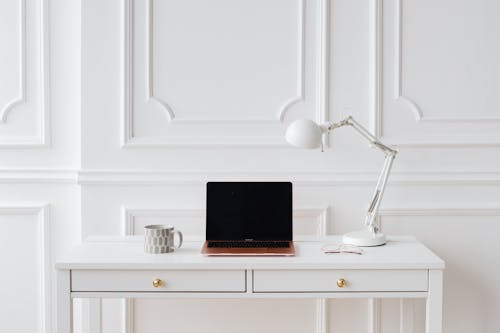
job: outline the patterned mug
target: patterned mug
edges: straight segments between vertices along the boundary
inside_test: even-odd
[[[144,227],[145,231],[144,236],[144,251],[148,253],[166,253],[173,252],[175,248],[181,248],[183,241],[183,236],[181,232],[177,230],[174,230],[174,226],[162,225],[148,225]],[[175,247],[174,236],[177,233],[179,240],[179,244]]]

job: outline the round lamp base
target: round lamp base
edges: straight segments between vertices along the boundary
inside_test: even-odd
[[[361,231],[350,232],[344,235],[342,240],[344,244],[349,244],[362,247],[378,246],[386,244],[386,238],[384,234],[380,233],[375,234],[367,230],[359,230]]]

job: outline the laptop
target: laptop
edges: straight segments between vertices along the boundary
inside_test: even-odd
[[[292,182],[208,182],[206,186],[207,199],[206,204],[206,240],[202,248],[201,253],[208,256],[214,255],[261,256],[293,256],[295,252],[292,233]]]

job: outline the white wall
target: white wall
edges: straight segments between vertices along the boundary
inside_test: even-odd
[[[496,15],[500,5],[495,1],[321,0],[235,0],[191,1],[119,0],[97,1],[2,1],[0,28],[2,55],[12,50],[0,64],[0,111],[11,101],[21,100],[7,114],[0,128],[1,161],[0,222],[7,233],[27,232],[37,245],[25,249],[20,260],[6,256],[9,272],[3,285],[15,283],[17,274],[36,274],[37,286],[21,290],[19,302],[36,292],[39,301],[28,309],[34,319],[47,301],[49,311],[23,331],[50,330],[53,284],[51,263],[82,235],[139,233],[143,224],[158,221],[173,223],[193,239],[203,236],[204,183],[208,180],[292,180],[295,184],[295,235],[337,234],[359,228],[383,157],[346,128],[333,134],[326,153],[288,148],[283,139],[284,128],[294,119],[337,120],[350,114],[400,151],[381,209],[381,221],[386,234],[414,234],[446,261],[444,332],[497,332],[500,322],[499,268],[494,263],[499,251],[493,236],[500,231],[500,119],[498,98],[500,70],[497,38],[500,28]],[[424,323],[423,301],[333,300],[325,302],[312,299],[292,301],[207,301],[112,300],[79,302],[77,308],[78,332],[159,332],[162,323],[179,332],[283,331],[292,332],[423,332]],[[26,42],[26,98],[22,98],[22,40]],[[29,14],[23,40],[19,2]],[[18,322],[9,314],[0,323],[8,328]],[[4,254],[14,240],[6,236],[0,248]],[[3,302],[0,309],[15,310]]]
[[[80,240],[80,189],[75,181],[80,164],[80,1],[56,0],[2,0],[0,4],[0,235],[0,332],[55,332],[55,277],[53,266],[56,259],[65,251]]]

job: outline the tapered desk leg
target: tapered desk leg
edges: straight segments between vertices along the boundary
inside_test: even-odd
[[[70,270],[59,270],[57,273],[57,333],[72,333],[73,329],[72,319],[73,311],[72,301],[71,297],[70,274]]]
[[[442,333],[442,328],[443,286],[443,270],[429,270],[429,277],[428,296],[426,306],[426,333]]]

